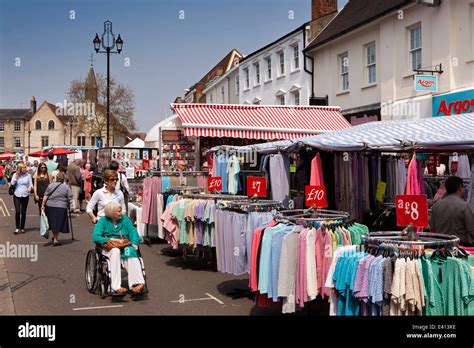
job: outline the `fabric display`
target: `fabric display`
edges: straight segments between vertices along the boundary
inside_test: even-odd
[[[176,194],[168,203],[161,217],[165,233],[165,238],[174,249],[177,249],[179,244],[186,245],[190,245],[195,247],[199,245],[211,247],[215,247],[215,230],[214,219],[216,207],[214,200],[180,199]]]
[[[249,286],[252,291],[257,292],[259,298],[263,297],[275,302],[282,303],[282,313],[293,313],[298,308],[303,308],[306,302],[313,300],[318,296],[324,299],[329,298],[331,294],[325,286],[334,252],[340,247],[355,244],[360,244],[362,235],[368,232],[368,227],[357,223],[349,224],[338,222],[326,222],[310,228],[304,228],[298,225],[284,224],[271,221],[266,225],[255,230],[252,237]]]
[[[249,272],[250,268],[250,253],[253,233],[255,229],[272,221],[274,216],[273,212],[249,212],[251,213],[230,211],[223,209],[216,210],[216,241],[217,267],[218,271],[235,275],[241,275]]]
[[[326,287],[331,288],[337,298],[336,302],[332,303],[331,315],[352,316],[421,316],[474,315],[474,279],[472,275],[472,268],[466,260],[459,258],[436,254],[427,253],[420,257],[403,257],[376,255],[356,251],[355,246],[338,248],[331,263],[332,277],[328,278]]]
[[[277,154],[275,155],[270,155],[269,161],[270,175],[271,185],[272,199],[279,202],[282,202],[283,207],[288,207],[288,205],[290,194],[290,161],[288,157],[281,154]]]

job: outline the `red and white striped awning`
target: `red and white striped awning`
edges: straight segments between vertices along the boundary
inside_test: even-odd
[[[178,115],[182,123],[186,136],[219,137],[225,137],[259,139],[267,140],[300,138],[352,127],[340,112],[338,107],[308,106],[242,105],[175,103],[170,105]]]

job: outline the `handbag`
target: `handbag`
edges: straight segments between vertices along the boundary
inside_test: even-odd
[[[41,212],[40,221],[40,235],[47,239],[49,238],[49,224],[48,219],[44,211]]]
[[[103,246],[105,250],[109,251],[114,248],[117,248],[121,250],[133,244],[127,239],[122,237],[122,232],[120,229],[120,239],[114,241],[110,240],[107,241]]]
[[[8,190],[8,194],[12,196],[13,196],[16,189],[16,185],[10,185]]]

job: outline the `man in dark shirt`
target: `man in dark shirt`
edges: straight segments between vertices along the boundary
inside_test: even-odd
[[[468,203],[464,200],[465,194],[465,190],[463,180],[455,175],[447,179],[445,183],[446,192],[446,196],[434,204],[432,208],[431,223],[431,229],[433,232],[459,236],[462,246],[474,246],[474,212]]]

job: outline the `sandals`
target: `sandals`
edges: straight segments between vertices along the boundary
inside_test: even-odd
[[[144,288],[145,285],[143,284],[138,284],[131,288],[133,294],[139,294],[143,292]]]
[[[126,288],[121,287],[121,288],[118,289],[112,292],[112,295],[124,295],[128,292]]]

